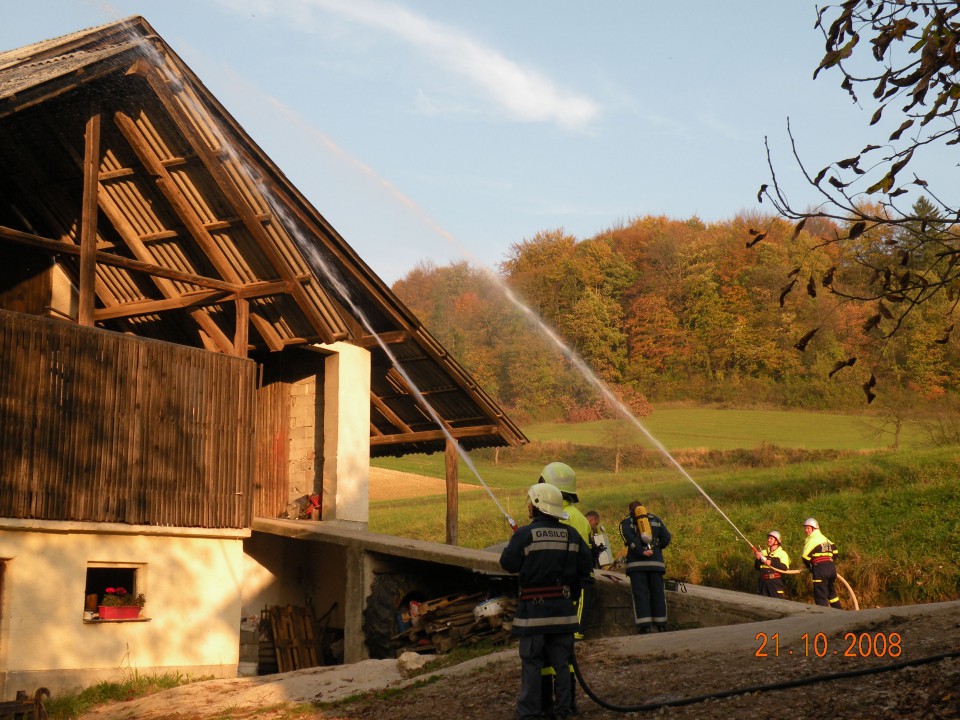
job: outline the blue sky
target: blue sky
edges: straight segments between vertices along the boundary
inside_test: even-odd
[[[580,240],[645,214],[716,221],[758,209],[756,191],[768,178],[764,137],[769,136],[777,164],[797,205],[815,198],[795,176],[786,129],[788,116],[805,161],[814,173],[828,161],[856,154],[864,145],[871,109],[856,107],[839,87],[835,73],[811,80],[823,48],[811,1],[684,2],[532,0],[456,2],[446,0],[116,0],[35,0],[6,7],[0,25],[0,49],[8,49],[135,14],[144,16],[309,199],[388,284],[425,259],[440,265],[460,258],[495,269],[513,245],[545,230],[562,229]]]

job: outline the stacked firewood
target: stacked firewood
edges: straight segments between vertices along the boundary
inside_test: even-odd
[[[450,595],[422,602],[412,602],[399,615],[402,631],[392,639],[400,644],[397,655],[407,651],[445,653],[460,645],[469,645],[485,640],[495,643],[508,641],[517,599],[503,597],[486,601],[483,593]]]

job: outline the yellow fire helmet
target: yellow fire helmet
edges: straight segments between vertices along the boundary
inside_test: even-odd
[[[569,500],[573,502],[578,502],[576,486],[576,476],[574,470],[566,464],[561,462],[552,462],[544,467],[539,478],[539,483],[546,483],[558,488],[563,493],[567,495]]]

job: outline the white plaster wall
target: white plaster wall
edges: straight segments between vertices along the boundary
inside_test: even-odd
[[[370,398],[370,354],[368,350],[346,343],[336,343],[322,346],[333,353],[325,359],[324,393],[324,438],[322,519],[344,521],[365,526],[369,517]]]
[[[343,547],[327,543],[289,539],[263,533],[254,532],[244,543],[245,551],[244,562],[246,582],[244,591],[242,612],[245,617],[259,616],[262,608],[273,605],[286,605],[305,606],[305,591],[310,593],[316,615],[321,618],[336,603],[326,620],[331,628],[343,628],[345,615],[346,553]]]
[[[243,556],[242,538],[239,533],[221,537],[167,534],[129,535],[137,526],[127,526],[123,535],[103,531],[119,526],[88,524],[90,530],[52,531],[53,522],[31,529],[10,529],[8,520],[0,528],[0,558],[6,559],[2,616],[0,624],[0,665],[5,674],[52,670],[164,668],[186,672],[192,667],[226,666],[224,675],[235,673],[239,655],[239,633]],[[88,562],[145,563],[138,590],[146,595],[145,622],[83,623],[84,586]]]

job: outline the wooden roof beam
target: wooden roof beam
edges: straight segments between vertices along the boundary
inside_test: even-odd
[[[153,261],[153,256],[140,239],[135,229],[102,183],[98,183],[98,199],[101,210],[134,255],[142,262]],[[213,318],[202,309],[188,308],[187,313],[197,324],[201,331],[201,340],[209,350],[211,342],[223,353],[232,355],[236,354],[234,338],[228,337]],[[83,160],[59,126],[47,114],[42,117],[52,133],[79,168],[83,169]],[[149,275],[150,279],[166,299],[179,297],[179,293],[169,280],[157,275]]]
[[[89,83],[115,72],[128,63],[122,56],[127,53],[135,53],[138,41],[121,46],[117,46],[116,54],[73,71],[65,75],[0,100],[0,120],[6,117],[43,103],[75,90],[79,85]]]
[[[359,338],[356,343],[363,348],[368,348],[379,347],[381,342],[387,345],[398,344],[408,342],[411,338],[410,333],[406,331],[402,330],[400,331],[393,331],[381,333],[374,335],[365,335]]]
[[[240,219],[283,280],[291,278],[293,271],[279,254],[264,229],[262,219],[252,209],[224,170],[225,159],[219,157],[199,134],[190,119],[186,117],[171,87],[160,75],[159,71],[146,63],[139,63],[133,70],[145,78],[192,149],[196,154],[237,213]],[[343,335],[335,332],[334,323],[320,317],[302,287],[297,287],[291,294],[314,329],[326,344],[345,339]],[[178,83],[177,92],[184,92],[182,83]]]
[[[411,332],[413,340],[419,344],[443,367],[452,375],[455,381],[460,381],[467,395],[482,408],[490,409],[491,415],[503,423],[503,428],[510,436],[503,438],[510,444],[515,446],[523,443],[521,433],[476,382],[418,322],[409,310],[396,306],[393,294],[386,288],[387,296],[375,281],[370,281],[357,269],[365,269],[366,265],[346,245],[342,246],[329,240],[337,237],[335,230],[317,227],[317,222],[325,222],[322,218],[316,219],[309,217],[297,202],[279,186],[276,190],[277,197],[296,218],[318,238],[324,241],[327,248],[338,257],[343,267],[373,296],[381,300],[385,310],[389,309],[399,324]]]
[[[83,184],[81,212],[78,317],[78,325],[93,326],[96,297],[96,271],[98,204],[98,191],[100,186],[98,179],[101,149],[101,114],[98,108],[94,108],[86,122],[84,137]]]
[[[277,333],[272,324],[271,324],[257,312],[251,310],[249,319],[254,328],[264,341],[272,352],[280,352],[285,346],[284,342]]]
[[[371,402],[376,409],[383,415],[385,419],[397,428],[406,433],[412,432],[412,429],[389,408],[375,393],[371,392]]]
[[[94,315],[97,321],[151,314],[234,301],[254,299],[261,297],[274,296],[288,292],[288,282],[265,282],[240,287],[234,292],[227,292],[220,290],[208,290],[189,293],[161,300],[149,300],[127,303],[110,308],[97,310]]]
[[[439,411],[428,402],[422,391],[414,393],[406,379],[396,367],[391,367],[386,374],[387,378],[397,387],[407,392],[409,396],[414,402],[416,408],[423,414],[425,418],[435,423],[439,420],[439,425],[448,432],[454,431],[446,418],[441,417]]]
[[[218,303],[226,300],[226,293],[212,289],[193,293],[187,293],[182,295],[161,300],[150,300],[128,303],[105,309],[99,309],[94,312],[94,320],[103,321],[121,318],[126,318],[150,314],[157,314],[174,310],[180,310]]]
[[[44,220],[54,231],[59,233],[62,243],[76,244],[69,228],[74,219],[64,217],[62,210],[63,190],[44,176],[31,158],[27,158],[21,145],[11,137],[9,132],[0,125],[0,144],[3,154],[16,162],[20,173],[14,173],[12,180],[21,190],[33,213]],[[96,277],[96,291],[104,305],[112,305],[113,299],[98,276]],[[42,199],[35,188],[47,188],[47,192]],[[10,167],[7,160],[5,166]],[[20,174],[26,175],[25,180]]]
[[[447,433],[441,430],[431,430],[404,434],[376,436],[370,438],[370,446],[378,446],[432,441],[449,439]],[[476,426],[469,428],[454,428],[449,430],[449,435],[456,439],[490,436],[500,436],[500,428],[494,424],[484,426]]]
[[[98,264],[109,265],[169,280],[187,283],[219,290],[228,293],[240,293],[245,287],[233,283],[165,268],[154,264],[107,253],[97,250],[95,259]],[[56,255],[80,256],[80,246],[47,238],[6,227],[0,225],[0,238],[46,251]]]
[[[135,123],[125,112],[117,111],[114,115],[114,122],[127,142],[153,178],[158,188],[216,270],[224,279],[237,284],[241,282],[240,278],[220,249],[189,202],[183,195],[170,174],[152,148],[147,144]]]

